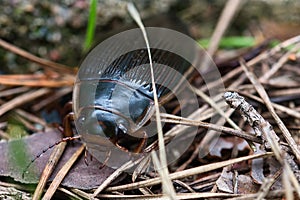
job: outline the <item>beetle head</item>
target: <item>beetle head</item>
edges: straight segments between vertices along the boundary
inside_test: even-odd
[[[130,132],[133,125],[130,119],[117,112],[112,111],[101,107],[102,106],[96,106],[92,107],[86,107],[81,110],[77,119],[77,123],[78,127],[77,128],[80,133],[84,133],[88,134],[99,135],[111,139],[115,139],[121,137],[126,134]]]

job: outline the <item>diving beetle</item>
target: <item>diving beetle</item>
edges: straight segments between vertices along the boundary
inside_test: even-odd
[[[128,160],[128,152],[139,153],[143,152],[150,134],[156,134],[155,130],[144,129],[155,111],[154,107],[153,86],[151,82],[149,59],[145,43],[141,33],[139,29],[133,29],[116,35],[104,41],[91,50],[81,64],[79,70],[74,87],[73,100],[74,122],[78,133],[87,147],[88,152],[100,162],[106,159],[108,151],[115,155],[110,158],[107,164],[112,167],[119,166],[123,161]],[[193,65],[197,60],[199,54],[198,48],[194,41],[184,34],[164,28],[146,28],[150,43],[150,49],[152,57],[153,67],[158,99],[161,105],[177,95],[179,91],[185,88],[195,69]],[[197,108],[198,104],[190,107],[193,111]],[[196,98],[194,96],[186,98]]]

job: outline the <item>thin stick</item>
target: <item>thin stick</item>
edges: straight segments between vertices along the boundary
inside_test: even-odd
[[[50,200],[57,189],[61,182],[67,174],[68,172],[71,168],[80,155],[81,155],[85,148],[85,145],[82,145],[72,156],[68,161],[60,170],[57,174],[53,181],[46,192],[42,200]]]
[[[33,111],[37,111],[48,105],[52,102],[58,99],[67,94],[72,92],[73,88],[70,87],[60,88],[57,92],[56,91],[54,95],[51,95],[51,97],[44,99],[38,103],[36,104],[32,107]]]
[[[298,51],[300,47],[300,44],[298,44],[294,46],[291,50],[286,53],[273,65],[269,71],[264,74],[260,79],[259,77],[259,81],[263,82],[267,82],[267,80],[279,70],[284,64],[285,63],[289,60],[289,56],[294,53]]]
[[[262,141],[258,138],[254,136],[249,133],[245,132],[241,130],[237,130],[227,127],[214,124],[190,119],[176,116],[178,118],[173,118],[173,115],[164,114],[162,117],[165,117],[161,120],[168,123],[173,123],[190,126],[198,126],[202,128],[214,130],[219,132],[235,136],[258,143],[262,143]]]
[[[221,193],[200,192],[196,193],[180,193],[176,194],[176,198],[179,199],[183,199],[187,200],[188,199],[210,199],[208,198],[217,199],[226,199],[230,197],[238,197],[242,195],[240,194],[235,194]],[[165,196],[159,194],[145,195],[121,195],[107,194],[98,195],[100,199],[115,199],[132,200],[136,199],[149,200],[169,200],[169,198]]]
[[[32,100],[44,95],[50,92],[50,90],[46,88],[42,88],[35,91],[28,92],[15,98],[0,106],[0,116],[12,109],[13,109],[19,106],[24,104],[24,103],[32,101]]]
[[[278,170],[275,174],[270,176],[271,177],[266,178],[260,188],[261,192],[262,191],[260,195],[258,192],[258,196],[257,199],[265,199],[265,198],[269,192],[269,191],[271,187],[280,176],[282,174],[282,170],[280,170],[282,169]]]
[[[51,154],[51,155],[47,164],[43,171],[40,179],[33,196],[33,200],[39,200],[41,197],[44,189],[46,185],[48,179],[52,173],[62,154],[65,148],[67,143],[66,142],[62,142],[56,146]]]
[[[203,92],[202,91],[198,89],[193,87],[194,88],[192,88],[194,92],[198,95],[204,100],[213,108],[223,117],[225,118],[225,119],[234,129],[241,130],[239,126],[225,114],[225,113],[214,101]]]
[[[160,172],[163,183],[162,185],[163,191],[166,194],[172,199],[176,199],[176,195],[175,190],[171,181],[169,178],[169,170],[168,172],[166,153],[164,141],[163,136],[162,125],[160,116],[158,99],[157,95],[157,91],[155,81],[153,66],[151,52],[147,34],[144,26],[141,20],[140,16],[138,12],[132,3],[128,3],[128,10],[133,18],[136,22],[140,28],[143,34],[144,39],[147,47],[148,54],[150,66],[151,76],[151,80],[153,91],[154,103],[156,119],[157,123],[156,122],[158,135],[159,149],[159,155],[161,170]]]
[[[140,162],[140,161],[143,158],[138,159],[137,161],[133,162],[134,161],[129,161],[124,164],[117,169],[102,183],[95,191],[91,197],[94,198],[101,192],[114,180],[122,173],[127,169],[131,168],[132,167],[137,163]]]
[[[270,50],[260,54],[256,57],[247,62],[247,64],[249,67],[267,58],[272,56],[276,53],[285,48],[293,44],[300,42],[300,35],[298,35],[283,42],[274,47]],[[210,89],[216,87],[220,84],[222,84],[235,76],[243,71],[242,67],[240,66],[227,73],[226,75],[222,77],[222,80],[217,80],[213,82],[209,83],[205,85],[200,88],[203,91],[207,91],[205,90]]]
[[[286,89],[278,90],[271,92],[270,93],[270,94],[273,98],[275,95],[275,97],[279,96],[292,95],[299,95],[300,93],[300,89],[298,88],[289,88],[291,89]]]
[[[274,131],[272,127],[250,104],[245,101],[243,97],[240,96],[236,93],[231,92],[227,92],[223,95],[226,101],[232,108],[237,108],[241,115],[245,117],[254,130],[257,135],[262,137],[264,142],[264,146],[268,149],[272,149],[276,158],[283,167],[285,172],[296,189],[300,198],[300,186],[295,176],[295,175],[291,169],[289,164],[287,164],[286,157],[281,147],[278,142],[279,138]],[[296,163],[291,163],[292,166]]]
[[[19,115],[23,117],[26,117],[26,119],[32,122],[37,123],[43,126],[44,127],[48,126],[47,125],[47,123],[45,122],[46,121],[32,114],[20,109],[16,109],[15,112]]]
[[[273,103],[272,102],[273,107],[278,110],[287,114],[296,118],[299,118],[300,120],[300,112],[297,111],[289,108],[289,107],[284,106],[279,104]],[[251,94],[244,92],[239,91],[239,92],[241,95],[246,96],[257,101],[261,103],[264,103],[264,101],[260,98]]]
[[[300,151],[296,143],[292,137],[290,133],[282,121],[276,113],[268,96],[264,88],[253,73],[248,70],[246,63],[242,60],[241,61],[241,66],[242,66],[245,73],[255,88],[258,93],[261,97],[266,105],[266,106],[278,125],[284,136],[287,142],[291,148],[298,161],[299,164],[300,162]]]
[[[22,86],[24,87],[19,87],[10,89],[4,90],[0,92],[0,97],[3,97],[12,95],[22,93],[27,91],[31,88],[26,87]]]
[[[230,165],[244,161],[258,158],[267,157],[274,155],[273,153],[264,153],[262,154],[252,155],[233,159],[225,161],[209,164],[193,168],[178,172],[172,173],[170,175],[170,179],[174,180],[175,179],[179,179],[184,178],[198,174],[207,172],[211,171]],[[144,181],[141,181],[134,183],[118,186],[110,187],[105,190],[107,191],[122,191],[136,189],[142,187],[147,187],[159,184],[161,183],[161,181],[160,177],[156,177],[156,178],[149,179]]]
[[[1,75],[0,78],[0,84],[7,85],[11,85],[15,86],[18,85],[32,87],[54,87],[54,88],[66,86],[72,86],[74,83],[74,75],[71,75],[63,73],[62,74],[59,78],[55,78],[51,79],[51,78],[43,74],[35,75],[37,74],[31,75]]]
[[[44,67],[50,68],[58,72],[66,73],[75,75],[75,70],[67,66],[57,63],[44,59],[41,58],[29,53],[28,52],[21,49],[1,39],[0,40],[0,46],[7,50],[16,54],[26,59],[35,63],[39,64]]]
[[[240,0],[230,0],[228,1],[227,1],[225,6],[222,12],[212,36],[210,42],[208,49],[208,53],[211,55],[213,55],[217,49],[220,41],[222,37],[229,25],[234,16],[238,11],[242,3],[242,1]]]

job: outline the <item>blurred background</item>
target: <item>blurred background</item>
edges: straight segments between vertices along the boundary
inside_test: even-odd
[[[81,0],[42,1],[34,0],[0,0],[0,38],[40,57],[64,64],[73,67],[78,66],[86,53],[84,46],[89,19],[90,1]],[[250,1],[245,1],[239,11],[235,16],[229,28],[226,33],[225,37],[238,36],[242,36],[248,38],[252,38],[250,46],[258,44],[268,39],[273,39],[282,40],[300,34],[300,1],[294,0],[252,0]],[[134,2],[141,14],[144,21],[147,26],[157,26],[166,27],[190,34],[194,38],[205,44],[206,39],[211,36],[223,8],[226,2],[225,0],[190,0],[186,1],[174,0],[154,0],[156,1],[144,0],[142,1],[136,0]],[[98,0],[96,6],[96,23],[93,40],[93,46],[111,35],[127,29],[136,27],[126,9],[126,1],[112,0],[110,1]],[[27,61],[1,48],[0,49],[0,74],[13,73],[30,73],[35,72],[40,68],[35,64]],[[225,45],[223,48],[228,49],[234,48],[237,46],[230,44]],[[242,43],[238,40],[233,42]],[[249,46],[248,42],[245,47]]]

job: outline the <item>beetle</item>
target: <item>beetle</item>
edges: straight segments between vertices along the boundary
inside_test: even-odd
[[[100,161],[107,157],[107,152],[116,151],[120,157],[126,156],[127,152],[140,153],[145,149],[149,136],[149,132],[144,127],[148,122],[155,111],[154,104],[153,86],[150,77],[149,57],[139,30],[138,29],[121,34],[108,41],[104,41],[94,48],[90,52],[83,61],[80,67],[74,87],[73,100],[74,120],[77,131],[86,145],[89,153],[94,157]],[[164,31],[159,30],[159,39],[154,40],[150,50],[152,57],[153,67],[158,98],[160,105],[171,99],[177,91],[179,91],[184,79],[189,79],[194,69],[192,63],[181,55],[177,54],[174,48],[174,40]],[[157,35],[157,30],[150,29],[150,40],[153,30]],[[66,119],[65,127],[70,127]],[[195,56],[195,52],[191,51],[190,55]],[[139,36],[142,41],[137,41]],[[181,48],[185,46],[178,46],[176,48]]]

